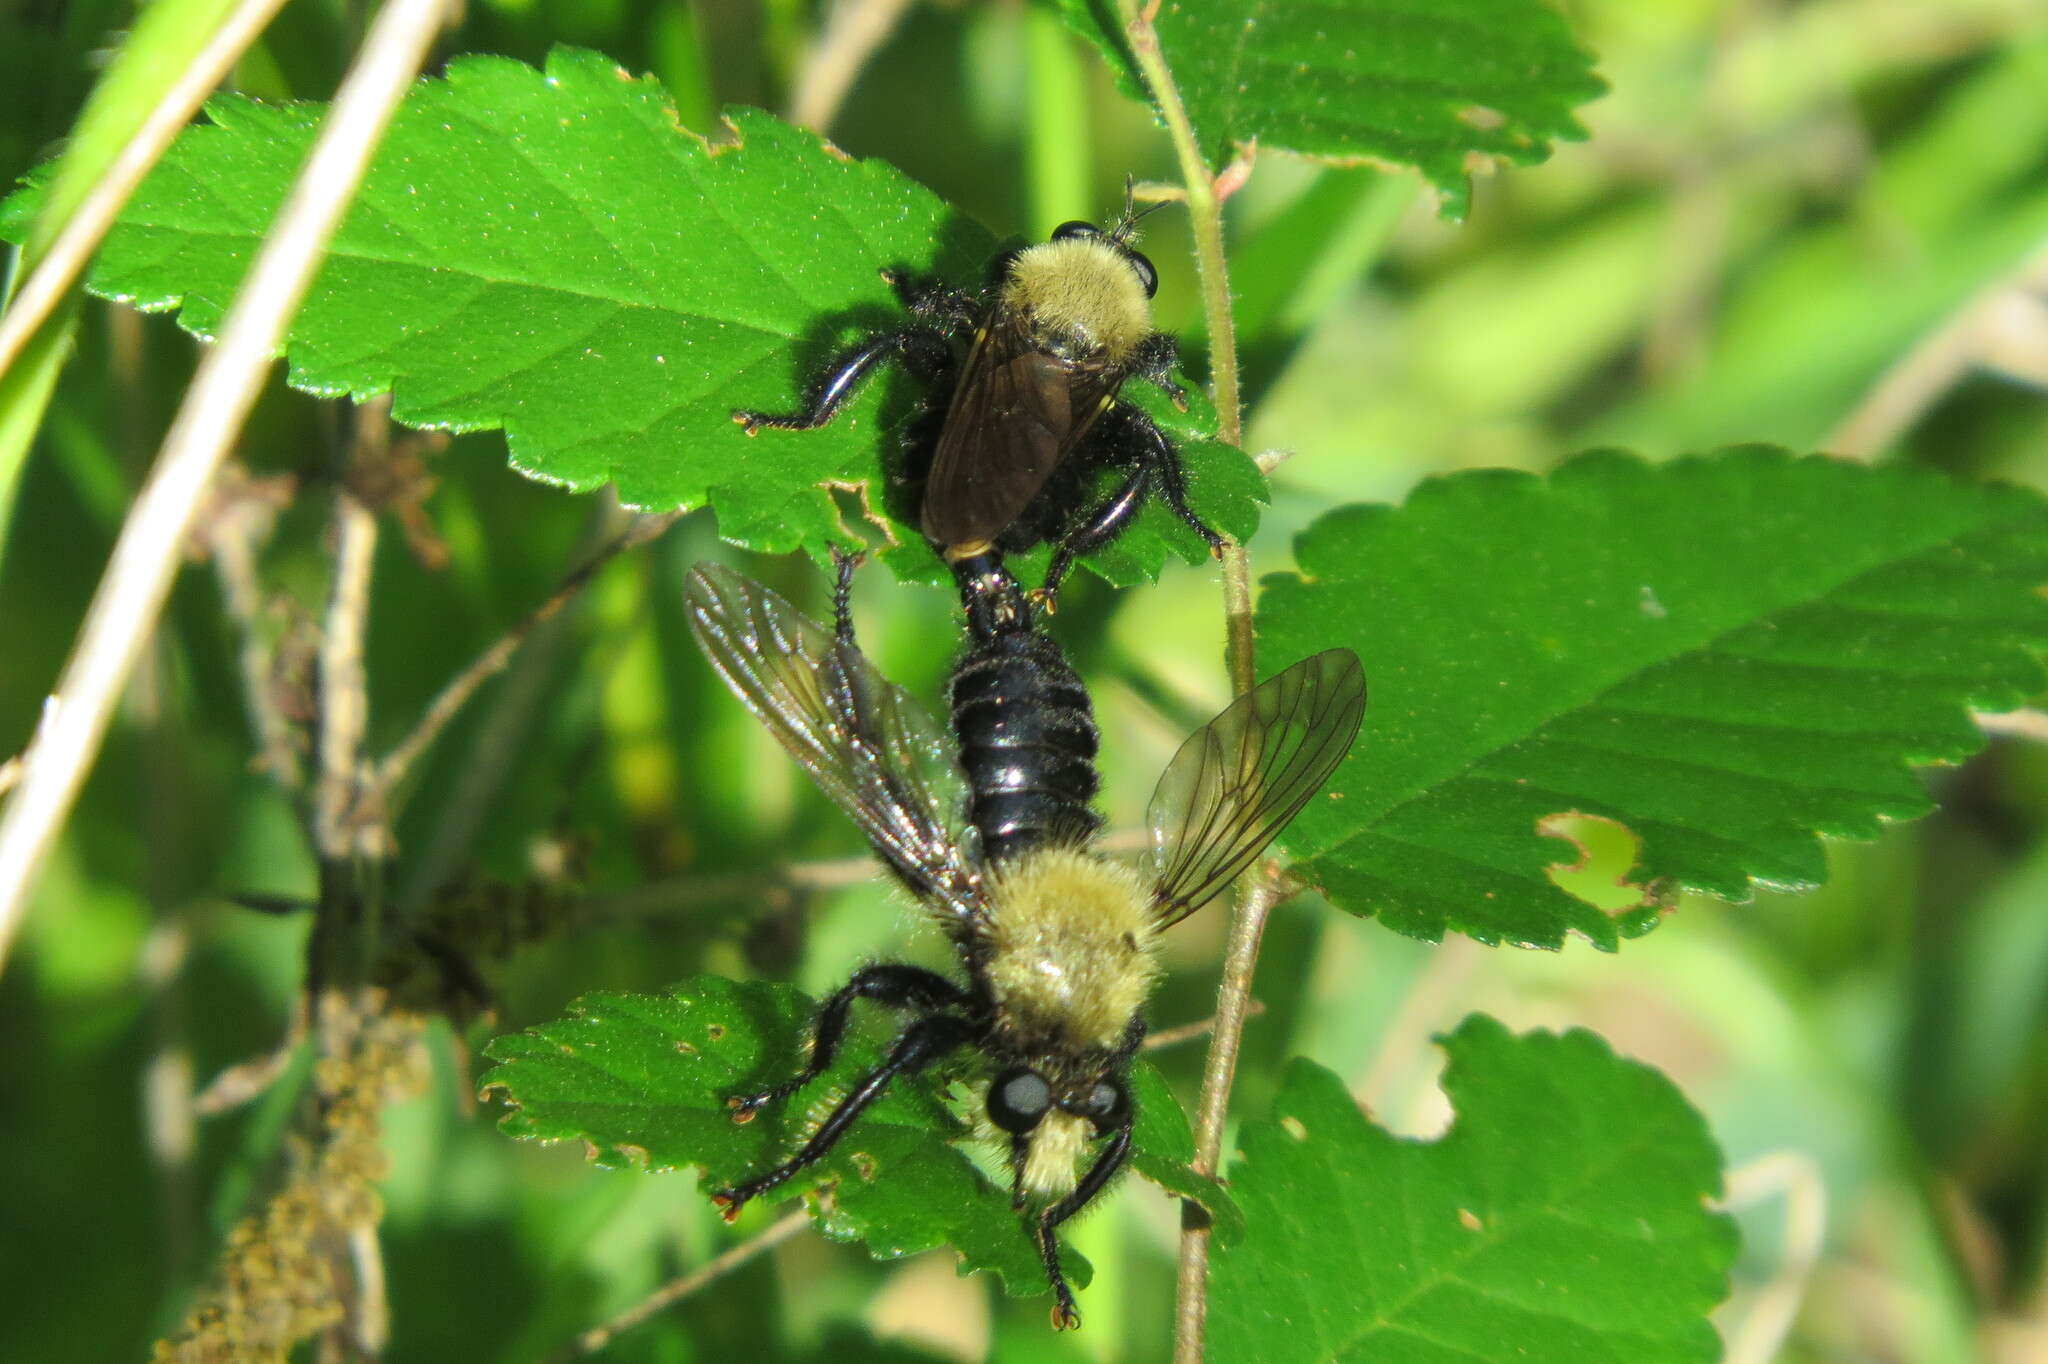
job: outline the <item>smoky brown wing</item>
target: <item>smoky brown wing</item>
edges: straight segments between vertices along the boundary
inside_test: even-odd
[[[950,812],[963,808],[962,779],[950,748],[929,716],[905,691],[884,679],[863,654],[762,585],[721,565],[705,564],[691,570],[684,591],[688,621],[701,649],[730,687],[831,799],[854,820],[882,858],[920,899],[959,928],[980,913],[977,884]]]
[[[1343,760],[1358,733],[1366,701],[1365,677],[1356,655],[1347,649],[1332,649],[1302,660],[1240,697],[1183,744],[1157,784],[1147,813],[1152,839],[1155,917],[1162,927],[1179,921],[1221,892],[1265,850]]]
[[[942,547],[978,545],[993,541],[1019,517],[1100,414],[1114,387],[1101,366],[1075,365],[1031,347],[1016,327],[997,319],[984,326],[961,372],[927,479],[921,516],[926,536]]]

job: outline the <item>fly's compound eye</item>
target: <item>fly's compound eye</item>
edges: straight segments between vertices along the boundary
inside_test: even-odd
[[[988,1097],[988,1111],[991,1121],[1004,1130],[1019,1135],[1034,1129],[1052,1105],[1052,1089],[1044,1078],[1029,1069],[1016,1068],[999,1075],[991,1085]]]
[[[1128,251],[1127,257],[1132,267],[1138,275],[1148,298],[1155,296],[1158,282],[1156,269],[1146,256],[1136,251]]]
[[[1121,1084],[1110,1080],[1103,1080],[1095,1084],[1079,1109],[1080,1115],[1091,1119],[1099,1134],[1123,1125],[1129,1114],[1129,1101],[1127,1092]]]
[[[1051,235],[1051,240],[1057,241],[1080,237],[1092,237],[1100,235],[1099,229],[1093,224],[1083,221],[1076,220],[1066,222],[1055,228]]]

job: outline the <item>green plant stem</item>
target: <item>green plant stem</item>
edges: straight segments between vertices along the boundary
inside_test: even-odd
[[[1239,375],[1228,273],[1223,243],[1221,207],[1212,170],[1207,165],[1150,21],[1149,12],[1131,0],[1119,0],[1119,10],[1137,63],[1166,126],[1179,163],[1195,246],[1204,314],[1210,340],[1212,397],[1218,414],[1218,439],[1233,445],[1242,445]]]
[[[1210,342],[1212,397],[1218,413],[1218,439],[1242,447],[1243,433],[1238,362],[1216,175],[1205,161],[1151,22],[1151,11],[1130,0],[1118,1],[1134,56],[1168,130],[1180,167],[1195,245],[1206,326]],[[1213,1040],[1207,1054],[1194,1127],[1194,1169],[1214,1176],[1221,1167],[1223,1132],[1259,948],[1277,890],[1269,877],[1245,881],[1234,912],[1218,993]],[[1184,1203],[1177,1275],[1174,1364],[1197,1364],[1204,1356],[1210,1224],[1207,1215],[1193,1203]],[[1235,542],[1227,544],[1221,555],[1227,633],[1226,660],[1235,694],[1244,695],[1255,685],[1256,669],[1248,551]]]

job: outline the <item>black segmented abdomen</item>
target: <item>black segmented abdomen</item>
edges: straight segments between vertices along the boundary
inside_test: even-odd
[[[970,645],[953,674],[950,691],[952,721],[969,790],[969,820],[979,833],[983,859],[994,865],[1042,843],[1083,843],[1102,823],[1091,804],[1100,784],[1094,764],[1099,740],[1088,693],[1056,642],[1029,625],[1028,614],[996,623],[978,622],[969,596]],[[963,575],[963,595],[973,591]]]

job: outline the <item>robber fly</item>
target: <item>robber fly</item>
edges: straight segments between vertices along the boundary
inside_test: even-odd
[[[1107,231],[1080,220],[1060,225],[1046,242],[1002,254],[991,263],[987,286],[977,294],[884,272],[915,319],[904,327],[870,336],[836,358],[792,415],[736,410],[732,416],[752,435],[763,427],[813,430],[829,422],[870,370],[896,359],[930,387],[931,416],[944,411],[935,434],[928,418],[909,427],[912,461],[926,468],[921,516],[923,533],[950,564],[994,550],[1013,555],[1047,541],[1056,545],[1040,595],[1051,602],[1076,556],[1098,550],[1126,529],[1155,490],[1177,516],[1219,552],[1224,539],[1190,508],[1179,450],[1145,412],[1117,400],[1119,389],[1132,374],[1153,382],[1184,406],[1184,391],[1173,377],[1178,355],[1175,338],[1152,328],[1151,300],[1158,284],[1155,268],[1132,244],[1140,218],[1127,184],[1125,212]],[[1121,478],[1105,499],[1091,501],[1103,470],[1121,470]]]
[[[1008,575],[991,565],[967,595],[969,642],[949,688],[956,740],[949,745],[914,699],[882,677],[856,646],[848,608],[851,562],[842,560],[833,629],[823,627],[762,586],[722,566],[699,566],[686,585],[687,614],[702,649],[735,692],[866,835],[885,864],[948,934],[965,981],[901,963],[865,966],[823,1004],[805,1067],[781,1085],[728,1101],[739,1120],[794,1093],[831,1065],[857,999],[911,1012],[882,1064],[853,1087],[792,1157],[773,1169],[713,1196],[728,1215],[820,1160],[891,1083],[960,1050],[979,1053],[988,1134],[1007,1142],[1014,1206],[1032,1210],[1032,1232],[1053,1292],[1055,1327],[1078,1326],[1079,1317],[1060,1265],[1055,1229],[1097,1197],[1129,1157],[1133,1112],[1125,1072],[1146,1031],[1142,1011],[1159,973],[1155,954],[1160,933],[1213,898],[1258,857],[1335,769],[1356,736],[1366,698],[1361,667],[1350,650],[1333,649],[1296,663],[1235,701],[1184,743],[1160,779],[1148,809],[1153,851],[1143,867],[1129,867],[1093,851],[1096,730],[1087,693]]]

